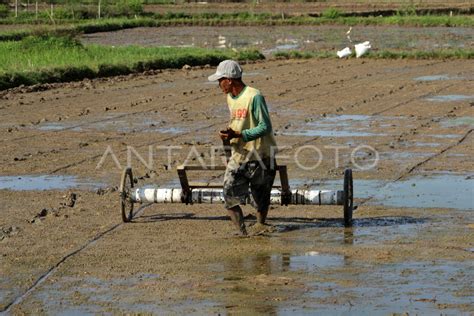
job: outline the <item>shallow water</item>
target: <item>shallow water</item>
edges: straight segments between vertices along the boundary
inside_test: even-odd
[[[426,152],[380,152],[379,155],[380,160],[409,160],[419,158],[426,158],[434,155],[436,153]]]
[[[322,268],[328,268],[340,266],[344,265],[344,258],[342,255],[326,254],[322,254],[317,251],[310,251],[303,254],[294,255],[290,254],[272,255],[271,258],[272,261],[281,261],[287,265],[282,271],[299,271],[314,272]]]
[[[452,102],[470,100],[474,100],[474,96],[460,95],[440,95],[438,96],[433,96],[426,98],[425,99],[425,100],[435,102]]]
[[[378,133],[363,132],[353,131],[344,131],[316,130],[307,129],[303,130],[286,132],[286,131],[280,133],[280,135],[289,136],[300,136],[313,137],[317,136],[322,137],[358,137],[381,136],[386,136],[386,134]]]
[[[474,117],[468,116],[464,117],[460,117],[451,119],[443,120],[440,124],[444,127],[451,127],[464,126],[468,126],[473,127],[474,125]]]
[[[93,130],[106,131],[131,132],[135,131],[146,132],[154,132],[166,134],[181,134],[189,131],[189,128],[182,126],[168,126],[163,115],[155,113],[145,113],[143,114],[129,115],[119,114],[96,116],[78,121],[44,122],[35,127],[40,130],[49,131],[60,131],[64,130],[79,131],[89,131]]]
[[[461,210],[474,210],[474,179],[471,174],[443,173],[428,175],[418,175],[402,181],[391,182],[382,180],[373,180],[357,179],[357,172],[354,175],[354,197],[357,199],[364,199],[371,198],[368,204],[395,207],[420,208],[449,208]],[[316,183],[310,184],[309,189],[343,190],[343,180],[327,180]],[[289,184],[293,188],[297,188],[308,182],[304,180],[294,180]]]
[[[386,206],[401,207],[436,208],[451,208],[463,210],[474,210],[474,179],[468,175],[450,174],[438,174],[430,176],[419,176],[413,177],[407,180],[389,183],[385,186],[376,191],[374,195],[375,199],[370,204],[381,204]]]
[[[77,178],[76,176],[62,175],[19,175],[17,176],[0,176],[0,189],[6,189],[16,191],[46,190],[60,190],[72,188],[87,189],[96,189],[105,185],[102,183],[95,182],[91,180]]]
[[[452,76],[445,74],[442,75],[434,75],[422,76],[414,78],[415,81],[432,81],[451,80],[462,80],[466,78],[456,76]]]
[[[244,296],[252,295],[249,289],[249,279],[254,280],[263,285],[253,295],[258,298],[277,296],[281,298],[281,293],[274,293],[272,284],[277,284],[289,276],[297,278],[301,274],[306,289],[299,298],[303,300],[304,304],[291,304],[291,299],[269,300],[266,308],[275,314],[282,315],[325,313],[329,312],[338,313],[381,315],[410,311],[425,314],[435,313],[440,309],[448,313],[456,313],[457,308],[437,304],[470,304],[469,290],[471,271],[469,262],[440,261],[420,262],[414,261],[380,264],[358,261],[337,254],[321,253],[316,250],[299,253],[263,253],[212,264],[207,267],[219,283],[232,285],[222,286],[222,291]],[[305,237],[302,241],[309,244],[316,242]],[[452,289],[456,283],[457,290]],[[465,291],[458,291],[464,287]],[[297,274],[287,274],[292,272]]]
[[[404,126],[411,127],[413,118],[407,117],[374,116],[362,115],[331,115],[305,119],[306,123],[293,122],[283,129],[276,131],[277,134],[291,136],[305,136],[312,137],[316,136],[325,137],[358,137],[381,136],[387,136],[389,133],[372,132],[374,128],[384,127],[386,132],[389,127],[394,127],[398,126],[403,122]]]
[[[107,280],[91,277],[80,278],[70,277],[64,277],[59,279],[53,284],[46,285],[39,290],[34,294],[35,298],[41,302],[48,312],[57,315],[115,315],[119,311],[125,311],[137,313],[154,314],[154,313],[165,314],[169,312],[166,307],[166,300],[162,298],[144,299],[137,298],[144,295],[144,288],[140,287],[147,284],[155,284],[159,282],[160,276],[152,274],[142,274],[137,276],[130,276],[126,278],[107,279]],[[210,302],[204,301],[195,302],[190,301],[172,309],[175,313],[179,311],[183,313],[193,308],[199,308],[203,309],[209,305],[215,305]]]
[[[440,143],[430,142],[413,142],[413,143],[406,145],[408,146],[423,147],[427,147],[436,148],[441,146],[441,144]]]
[[[325,271],[325,276],[335,281],[318,282],[313,284],[313,290],[306,295],[316,300],[311,306],[292,309],[292,313],[305,313],[321,311],[338,313],[384,315],[395,313],[411,312],[424,314],[443,313],[458,313],[457,309],[437,304],[470,304],[470,296],[460,296],[452,289],[452,285],[459,283],[460,278],[464,279],[464,286],[469,286],[465,279],[472,275],[469,269],[470,264],[459,262],[437,261],[439,262],[410,262],[374,265],[354,262],[348,264],[355,268],[360,267],[364,272],[354,274],[352,269],[337,272]],[[333,304],[329,303],[333,297],[340,304]],[[339,285],[341,281],[352,285]],[[367,297],[373,298],[367,301]]]
[[[472,266],[471,262],[458,262],[442,260],[428,261],[412,261],[397,263],[375,263],[355,260],[338,254],[319,252],[315,246],[313,250],[291,253],[261,253],[212,263],[201,268],[213,274],[209,281],[215,283],[208,290],[218,291],[217,299],[212,301],[205,299],[185,300],[171,306],[163,297],[152,297],[145,292],[148,287],[159,286],[161,276],[152,274],[143,274],[120,279],[102,279],[91,277],[66,277],[56,278],[55,282],[44,285],[31,295],[49,312],[58,315],[86,315],[99,313],[105,315],[120,313],[179,313],[208,314],[211,310],[219,313],[238,312],[237,308],[245,308],[245,311],[255,313],[264,311],[279,315],[310,314],[322,312],[381,315],[410,311],[425,314],[431,314],[440,312],[458,314],[459,310],[446,304],[470,304]],[[304,291],[296,297],[285,296],[285,286],[283,282],[292,282],[294,279],[304,284]],[[233,305],[239,298],[244,300],[252,297],[257,301],[237,306]],[[256,281],[259,290],[250,289]],[[310,244],[309,240],[305,238],[300,241]],[[279,299],[266,299],[276,297]]]

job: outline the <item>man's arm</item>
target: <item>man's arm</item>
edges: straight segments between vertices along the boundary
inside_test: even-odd
[[[268,110],[264,97],[259,94],[254,97],[252,107],[252,113],[257,121],[258,121],[258,125],[256,127],[242,131],[242,138],[244,142],[252,141],[262,137],[266,135],[272,131],[272,127]]]

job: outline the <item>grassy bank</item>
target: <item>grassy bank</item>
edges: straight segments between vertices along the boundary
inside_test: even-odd
[[[28,37],[20,41],[15,42],[11,41],[0,43],[0,90],[22,85],[80,80],[86,78],[90,78],[111,76],[142,72],[147,70],[171,68],[180,68],[187,64],[191,66],[210,64],[215,66],[222,60],[230,58],[241,60],[253,60],[265,58],[259,52],[253,51],[234,52],[230,50],[214,50],[195,48],[171,48],[113,47],[94,45],[85,46],[71,37]]]

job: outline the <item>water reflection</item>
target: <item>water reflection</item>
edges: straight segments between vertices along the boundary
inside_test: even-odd
[[[272,279],[270,276],[292,271],[300,271],[313,272],[320,269],[329,268],[346,265],[346,259],[343,255],[322,253],[316,250],[311,250],[301,253],[261,253],[239,257],[222,262],[210,265],[210,270],[218,274],[218,280],[223,281],[244,281],[251,277],[254,281],[276,285],[287,281],[281,280]],[[353,230],[352,228],[344,230],[344,243],[353,243]],[[265,282],[263,278],[269,278]]]
[[[344,244],[353,245],[354,243],[354,227],[345,227],[344,230],[343,237],[344,235],[343,242]]]
[[[222,299],[228,313],[249,314],[268,314],[273,315],[280,314],[286,303],[304,294],[302,284],[287,272],[306,273],[314,274],[323,270],[328,270],[346,265],[346,258],[342,255],[322,253],[315,250],[299,253],[260,253],[253,255],[246,255],[231,259],[210,266],[210,270],[217,273],[219,284],[216,291]]]

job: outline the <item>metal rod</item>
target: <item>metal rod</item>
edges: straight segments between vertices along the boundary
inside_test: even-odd
[[[289,204],[294,205],[343,205],[344,195],[344,191],[340,190],[291,190],[291,200]],[[132,191],[130,198],[135,203],[183,203],[181,198],[183,191],[181,188],[138,188]],[[224,203],[223,189],[191,189],[190,203],[203,204],[220,204]],[[281,204],[281,190],[273,189],[271,192],[271,204]]]

